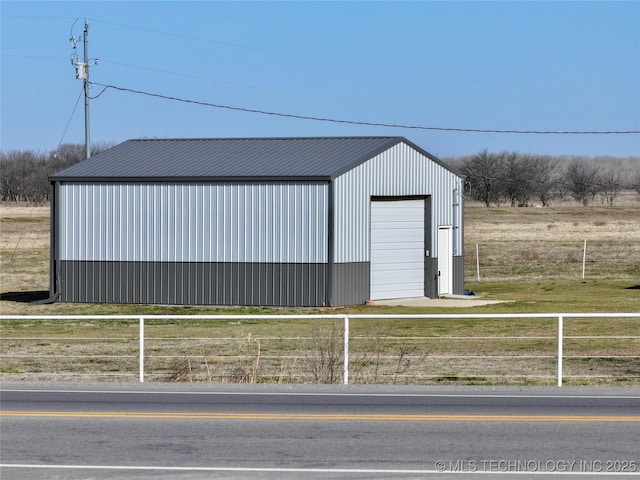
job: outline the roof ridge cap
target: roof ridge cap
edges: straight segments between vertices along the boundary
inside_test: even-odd
[[[122,143],[129,142],[177,142],[200,141],[290,141],[313,140],[349,140],[384,139],[405,140],[404,136],[390,136],[381,135],[377,136],[329,136],[315,137],[311,136],[295,137],[203,137],[175,138],[134,138],[126,140]]]

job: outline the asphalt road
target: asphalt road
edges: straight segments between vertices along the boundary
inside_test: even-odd
[[[52,384],[2,382],[0,393],[0,478],[5,479],[147,479],[344,478],[349,479],[426,478],[581,478],[640,477],[640,389],[504,388],[490,388],[270,385],[168,384]]]

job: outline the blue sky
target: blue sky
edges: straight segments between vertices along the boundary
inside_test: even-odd
[[[89,56],[99,62],[89,70],[92,82],[212,104],[270,112],[364,122],[426,127],[490,130],[599,131],[640,131],[640,2],[231,2],[109,1],[57,2],[1,1],[1,150],[51,151],[62,143],[84,143],[84,105],[81,80],[77,80],[69,58],[74,52],[68,37],[81,37],[85,18],[89,18]],[[251,113],[163,99],[92,85],[90,106],[92,142],[121,142],[130,138],[352,136],[402,135],[440,158],[474,154],[482,150],[561,155],[608,155],[624,157],[640,155],[640,135],[536,135],[446,131],[383,127],[314,121]],[[76,51],[82,59],[82,42]]]

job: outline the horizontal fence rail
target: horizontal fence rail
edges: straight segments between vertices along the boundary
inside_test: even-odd
[[[150,379],[177,381],[212,381],[218,370],[225,369],[224,380],[241,382],[278,381],[350,384],[350,375],[355,376],[355,383],[402,382],[417,381],[491,383],[508,376],[520,378],[526,383],[553,380],[558,387],[563,386],[564,361],[579,362],[606,361],[624,373],[624,382],[640,385],[640,321],[640,313],[538,313],[534,314],[395,314],[225,315],[0,315],[2,332],[0,354],[2,361],[1,378],[69,378],[135,378],[140,382]],[[523,322],[507,328],[509,332],[533,328],[537,334],[483,335],[439,335],[442,324],[424,328],[430,335],[399,335],[397,323],[402,320],[459,321],[473,329],[490,330],[493,325],[479,322],[505,320]],[[565,334],[565,324],[590,319],[605,321],[632,320],[622,328],[624,334],[593,335],[591,323],[583,334]],[[105,321],[114,321],[108,328],[110,335],[81,336],[75,332]],[[207,336],[182,336],[181,330],[192,328],[196,321],[216,321],[218,326],[202,326]],[[62,322],[58,333],[40,336],[36,331],[42,322]],[[293,335],[288,333],[292,327],[271,322],[310,321],[303,333]],[[71,373],[43,372],[43,368],[58,362],[76,371]],[[518,362],[518,368],[535,371],[521,375],[505,372],[506,362]],[[616,379],[614,374],[586,374],[577,372],[570,377],[586,380],[599,377]],[[225,332],[236,326],[241,330],[239,335],[208,335],[222,326]],[[529,368],[532,361],[545,362],[541,373]],[[82,360],[99,369],[99,374],[78,365]],[[256,335],[249,327],[265,327],[270,333]],[[384,331],[373,331],[371,322],[383,322]],[[20,331],[22,323],[34,332],[27,335]],[[466,372],[462,370],[470,362],[479,362]],[[349,332],[353,322],[359,322],[356,331]],[[566,353],[567,346],[582,353]],[[156,336],[156,330],[161,330],[162,336]],[[419,364],[421,369],[410,369]]]

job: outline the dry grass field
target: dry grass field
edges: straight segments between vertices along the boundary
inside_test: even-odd
[[[49,207],[31,207],[0,203],[0,293],[15,291],[48,290],[49,286],[49,246],[50,216]],[[2,312],[7,313],[2,306]]]
[[[585,278],[640,278],[640,207],[557,207],[524,209],[469,207],[465,213],[465,279],[470,280],[477,278],[476,245],[480,264],[480,278],[489,281],[529,281],[548,278],[582,278],[584,246],[586,240],[586,251]]]
[[[486,297],[510,302],[463,310],[476,313],[593,312],[640,312],[640,194],[628,192],[618,207],[559,205],[547,208],[486,208],[467,204],[465,211],[465,286]],[[353,320],[351,326],[351,380],[355,383],[435,383],[555,385],[555,320],[398,320]],[[146,325],[149,380],[168,381],[261,382],[340,382],[341,328],[340,322],[195,320],[190,322],[154,321]],[[137,365],[137,323],[129,321],[5,321],[0,321],[0,379],[56,380],[61,379],[109,380],[136,380]],[[0,204],[0,314],[104,314],[271,313],[269,309],[223,309],[217,308],[73,304],[32,305],[25,301],[42,296],[49,286],[49,208]],[[630,319],[565,321],[567,385],[640,385],[640,322]],[[380,313],[425,313],[418,309],[376,306],[358,306],[321,311],[325,313],[357,312]],[[584,240],[587,244],[585,279],[581,279]],[[477,282],[476,244],[479,252],[481,282]],[[453,309],[431,310],[427,313],[462,313]]]

